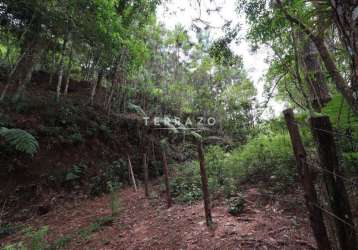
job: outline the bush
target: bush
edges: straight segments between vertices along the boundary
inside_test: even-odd
[[[75,132],[77,133],[74,133],[68,136],[69,141],[70,140],[72,144],[77,145],[84,143],[84,140],[80,132]]]
[[[223,192],[226,198],[235,197],[240,182],[263,181],[275,190],[283,191],[296,181],[297,173],[296,175],[295,161],[289,137],[287,134],[273,134],[271,135],[261,135],[253,139],[249,143],[227,154],[220,146],[213,146],[208,148],[205,155],[209,190],[211,194],[219,193]],[[172,179],[170,184],[173,197],[180,202],[192,202],[202,197],[201,187],[200,170],[198,162],[194,161],[177,166],[175,166],[176,174]]]
[[[199,166],[197,162],[189,162],[182,165],[175,165],[176,175],[171,179],[170,184],[170,188],[173,196],[177,201],[182,202],[192,202],[197,200],[201,198],[202,196],[201,186],[201,182],[199,170]]]
[[[0,224],[0,239],[4,238],[15,233],[16,230],[15,229],[11,224]]]
[[[47,248],[48,246],[48,244],[45,238],[47,234],[49,229],[48,226],[45,226],[39,229],[40,230],[35,231],[31,228],[29,228],[26,230],[25,231],[25,235],[27,238],[29,249],[43,250]]]
[[[262,135],[252,140],[247,144],[241,148],[233,151],[226,161],[233,177],[240,181],[247,181],[260,179],[271,183],[275,186],[287,186],[293,183],[296,178],[295,161],[289,137],[287,134],[276,134],[270,136]]]
[[[77,188],[80,184],[81,178],[84,176],[87,169],[87,167],[85,164],[81,163],[80,164],[76,164],[72,166],[72,168],[65,172],[64,181],[65,186],[70,189]]]
[[[242,198],[244,197],[232,197],[227,201],[228,205],[228,213],[229,213],[234,216],[238,216],[241,212],[242,213],[245,207],[246,202],[244,201],[246,200]]]
[[[358,174],[358,152],[351,152],[349,153],[343,153],[343,158],[345,166],[346,171],[347,169],[348,174]]]
[[[91,178],[90,185],[90,194],[93,196],[98,196],[102,194],[103,193],[108,193],[112,192],[110,187],[118,187],[122,185],[120,184],[127,182],[128,180],[128,169],[127,164],[126,162],[122,160],[118,160],[111,163],[103,167],[103,172],[98,175]]]

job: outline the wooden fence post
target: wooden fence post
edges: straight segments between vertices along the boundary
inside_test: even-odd
[[[321,209],[317,206],[319,203],[317,198],[317,194],[315,189],[311,172],[307,163],[307,156],[300,134],[298,126],[295,121],[294,114],[292,109],[288,109],[283,112],[289,132],[296,161],[296,165],[299,176],[301,182],[303,187],[306,206],[308,210],[311,227],[313,231],[317,244],[319,250],[327,250],[331,249],[330,243],[324,222],[322,213]]]
[[[198,138],[197,144],[197,148],[200,166],[200,172],[202,184],[202,189],[204,205],[206,221],[208,227],[211,227],[213,221],[212,220],[210,198],[208,187],[208,180],[206,172],[205,159],[203,149],[202,140]]]
[[[166,154],[164,149],[162,149],[162,153],[163,167],[164,176],[166,189],[167,207],[170,208],[172,206],[172,202],[170,190],[169,179],[169,170],[167,161]]]
[[[127,154],[128,162],[128,169],[130,177],[132,181],[133,187],[134,185],[135,192],[137,192],[137,187],[134,174],[133,169],[129,155],[130,154]]]
[[[313,135],[318,147],[318,152],[321,166],[324,170],[323,176],[329,197],[329,201],[332,211],[335,216],[334,220],[341,249],[348,250],[357,250],[357,244],[356,233],[352,216],[348,195],[345,187],[344,180],[340,177],[344,175],[343,170],[339,163],[339,160],[337,156],[337,150],[334,138],[334,132],[328,116],[321,116],[319,117],[311,117],[310,120],[312,132]]]
[[[149,177],[148,174],[148,170],[147,155],[145,152],[143,155],[143,164],[144,180],[144,184],[145,196],[148,197],[149,197],[148,182]]]

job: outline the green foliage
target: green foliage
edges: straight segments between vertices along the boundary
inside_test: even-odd
[[[229,213],[234,216],[238,216],[241,212],[242,213],[245,207],[246,203],[244,198],[242,197],[232,197],[227,201],[228,205],[228,213]]]
[[[84,175],[85,175],[87,168],[87,167],[85,164],[81,163],[80,164],[76,164],[71,167],[70,169],[65,172],[64,177],[64,186],[70,190],[78,188],[81,183],[81,180]]]
[[[56,250],[65,249],[68,244],[78,236],[85,239],[89,239],[93,233],[97,232],[103,228],[104,227],[110,225],[112,225],[113,221],[113,217],[109,216],[106,216],[102,217],[96,218],[96,220],[88,226],[81,228],[77,231],[73,233],[66,235],[63,236],[58,239],[47,248],[50,250]]]
[[[1,239],[10,235],[14,234],[16,231],[16,230],[13,225],[9,224],[1,224],[0,227],[0,239]]]
[[[63,236],[58,239],[52,244],[51,245],[48,249],[51,250],[58,250],[63,249],[70,243],[73,238],[71,235],[65,235]]]
[[[344,165],[349,175],[350,174],[358,174],[358,152],[351,152],[347,153],[343,153],[343,155]]]
[[[25,233],[26,239],[26,246],[28,246],[28,249],[45,250],[48,246],[48,244],[45,238],[48,233],[49,228],[47,227],[49,226],[45,226],[36,231],[31,228],[27,228],[24,233]]]
[[[209,53],[211,57],[215,59],[215,60],[218,65],[231,66],[240,64],[241,60],[241,58],[235,55],[234,54],[231,50],[229,46],[232,40],[233,39],[227,38],[223,38],[214,42],[210,48],[210,49]]]
[[[98,175],[91,178],[90,183],[90,194],[93,196],[97,196],[103,193],[111,193],[120,187],[122,183],[128,182],[128,169],[126,161],[118,160],[113,162],[102,167],[102,172]]]
[[[112,214],[112,217],[114,217],[118,216],[120,208],[120,202],[118,192],[119,186],[115,184],[110,181],[108,181],[107,184],[110,195],[110,206]]]
[[[143,116],[146,116],[146,114],[144,110],[139,106],[131,103],[129,103],[128,106],[129,111],[131,111],[139,114]]]
[[[14,123],[13,123],[11,118],[7,115],[1,112],[0,113],[0,127],[13,127],[14,125]]]
[[[69,136],[68,135],[68,139],[70,139],[72,143],[72,144],[76,145],[81,144],[84,142],[84,138],[83,138],[81,133],[79,132],[75,132],[77,133],[74,133]]]
[[[206,167],[208,179],[208,185],[210,194],[222,193],[228,198],[234,195],[238,189],[234,179],[230,174],[232,173],[225,166],[226,157],[224,152],[219,146],[209,147],[207,154],[205,154],[206,160]],[[190,203],[200,199],[202,196],[202,186],[199,163],[196,161],[189,162],[179,165],[173,165],[174,170],[176,173],[171,180],[170,184],[173,197],[180,202],[188,202]]]
[[[95,220],[96,221],[92,223],[87,227],[80,229],[78,233],[80,237],[87,240],[90,239],[91,235],[96,232],[100,231],[103,227],[110,225],[113,223],[113,218],[110,216],[106,216],[104,217],[100,217]]]
[[[66,172],[65,179],[67,181],[74,181],[80,179],[85,173],[86,168],[87,170],[87,166],[81,163],[79,164],[75,164],[70,170]]]
[[[170,188],[173,196],[177,201],[182,202],[187,202],[191,203],[201,198],[202,196],[201,185],[201,181],[199,171],[199,166],[197,162],[191,162],[181,165],[175,165],[174,167],[176,172],[175,176],[171,179],[170,184]]]
[[[8,245],[3,248],[3,250],[26,250],[28,249],[24,246],[23,242],[19,242],[17,243]]]
[[[12,146],[17,150],[24,153],[28,154],[32,156],[38,151],[39,146],[38,142],[34,136],[33,136],[29,133],[23,130],[19,129],[10,129],[3,127],[1,128],[0,129],[0,136],[2,136],[5,140],[8,143]]]
[[[227,159],[228,168],[232,171],[232,176],[238,180],[252,181],[257,182],[258,178],[266,181],[267,184],[272,183],[270,184],[280,189],[281,185],[286,186],[294,183],[296,179],[295,162],[289,136],[286,134],[274,134],[272,135],[260,135],[252,140],[242,147],[233,151]]]

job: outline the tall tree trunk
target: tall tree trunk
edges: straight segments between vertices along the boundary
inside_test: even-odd
[[[316,35],[314,31],[304,24],[301,20],[294,16],[289,13],[285,7],[282,0],[276,0],[279,7],[283,12],[288,20],[299,27],[312,41],[315,45],[328,72],[332,78],[338,92],[340,92],[352,109],[355,114],[358,115],[358,91],[356,91],[354,86],[358,85],[357,83],[351,82],[351,84],[348,83],[341,72],[340,72],[336,62],[333,58],[330,52],[325,43],[324,39],[320,35]],[[336,11],[339,4],[345,3],[346,1],[331,0],[331,4],[332,2]],[[353,69],[353,74],[358,71],[357,69]],[[349,49],[347,52],[350,53]]]
[[[41,58],[41,55],[47,45],[45,41],[40,37],[33,37],[30,39],[26,39],[26,45],[24,51],[19,60],[15,68],[14,69],[13,73],[9,79],[9,83],[15,85],[16,91],[12,99],[13,102],[17,102],[22,96],[26,88],[27,84],[31,81],[32,73],[35,67],[39,62]]]
[[[334,220],[336,225],[338,239],[342,250],[355,250],[358,248],[355,227],[350,206],[349,197],[346,190],[343,178],[344,178],[344,174],[343,169],[339,162],[336,145],[334,138],[334,132],[328,116],[323,116],[321,117],[312,117],[310,121],[313,135],[317,143],[320,162],[323,169],[325,170],[323,175],[329,197],[329,201],[332,211],[335,216]]]
[[[111,108],[112,104],[112,101],[116,87],[117,89],[120,83],[121,78],[121,74],[120,65],[118,62],[116,66],[115,65],[115,70],[114,75],[112,80],[112,84],[110,90],[107,100],[106,105],[106,109],[109,116]]]
[[[315,44],[302,33],[300,35],[303,50],[301,54],[303,55],[302,62],[303,60],[304,77],[309,88],[310,100],[309,100],[312,106],[316,111],[320,112],[323,107],[331,100],[331,96],[330,96],[328,87],[325,81],[325,77],[321,69],[321,65],[319,59],[319,54],[315,45]]]
[[[59,70],[58,80],[57,84],[56,93],[56,100],[59,101],[60,101],[61,92],[62,84],[64,69],[64,62],[66,54],[66,51],[68,39],[69,34],[66,34],[63,42],[63,46],[62,48],[60,61]]]
[[[10,85],[11,80],[18,66],[21,61],[26,55],[27,51],[26,51],[27,49],[23,52],[16,62],[13,68],[10,72],[7,78],[7,82],[4,88],[0,97],[0,102],[1,102],[5,99],[8,89]]]

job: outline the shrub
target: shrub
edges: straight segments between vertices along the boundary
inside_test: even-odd
[[[19,242],[17,243],[11,244],[4,247],[3,250],[26,250],[28,249],[24,246],[23,242]]]
[[[257,180],[258,177],[265,181],[269,182],[273,182],[274,186],[278,184],[286,186],[291,184],[296,180],[295,161],[289,137],[287,134],[276,134],[270,136],[262,135],[252,140],[241,148],[233,151],[227,160],[228,167],[232,172],[232,176],[239,181],[249,181],[251,178]]]
[[[71,142],[71,143],[75,145],[81,144],[85,141],[84,140],[80,132],[75,132],[77,133],[74,133],[68,136],[68,138]]]
[[[112,217],[116,217],[119,214],[120,210],[120,202],[118,194],[118,189],[121,187],[118,185],[114,184],[110,181],[108,181],[107,184],[110,195],[110,206],[112,214]]]
[[[40,230],[35,231],[31,228],[26,229],[25,231],[26,241],[29,249],[43,250],[47,248],[48,246],[48,244],[45,238],[48,232],[48,226],[45,226],[39,229]]]
[[[91,178],[90,183],[90,194],[93,196],[97,196],[103,193],[108,193],[112,191],[109,187],[108,183],[110,183],[112,187],[118,187],[123,183],[128,181],[128,169],[127,164],[125,161],[121,160],[117,160],[103,167],[103,171],[98,175]]]
[[[71,188],[76,188],[80,183],[81,178],[84,176],[87,169],[87,167],[85,164],[81,163],[80,164],[76,164],[72,166],[72,168],[65,172],[65,174],[64,178],[65,184],[68,188],[73,189]]]
[[[232,197],[227,201],[228,205],[228,213],[229,213],[234,216],[236,216],[238,215],[244,210],[246,202],[244,201],[246,200],[242,198],[244,197]]]
[[[192,202],[197,200],[202,197],[201,185],[201,181],[199,171],[199,166],[197,162],[189,162],[182,165],[175,165],[176,175],[172,178],[170,183],[172,195],[177,201],[182,202]]]
[[[358,152],[352,152],[348,153],[343,153],[343,157],[346,170],[347,170],[348,174],[358,174]]]

